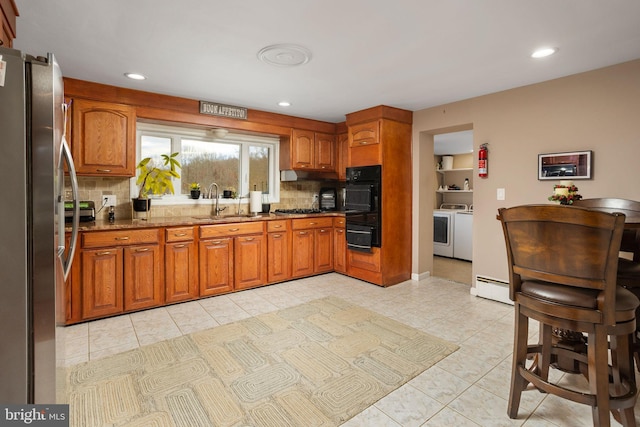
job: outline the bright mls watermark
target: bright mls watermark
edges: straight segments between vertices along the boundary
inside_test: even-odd
[[[42,427],[69,427],[69,405],[61,404],[43,405],[45,404],[31,405],[4,405],[0,404],[0,427],[8,426],[31,425]]]

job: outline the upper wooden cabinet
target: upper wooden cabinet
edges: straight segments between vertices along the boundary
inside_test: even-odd
[[[16,16],[18,16],[18,11],[16,6],[14,0],[0,0],[0,46],[9,48],[13,47],[13,41],[16,37]]]
[[[135,108],[127,105],[74,98],[72,105],[72,151],[76,169],[78,175],[93,176],[135,176],[135,127],[136,117]]]
[[[326,172],[335,172],[336,166],[335,146],[334,135],[306,130],[296,129],[292,129],[289,150],[283,150],[283,153],[289,153],[288,159],[281,159],[281,169],[308,170],[312,170]],[[284,160],[284,166],[282,161]]]

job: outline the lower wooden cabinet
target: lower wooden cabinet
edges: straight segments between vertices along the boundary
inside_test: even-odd
[[[307,276],[333,270],[333,229],[332,218],[329,217],[325,218],[314,218],[296,219],[292,220],[292,278]]]
[[[302,277],[312,275],[314,272],[314,229],[307,229],[305,230],[294,230],[292,237],[292,278]]]
[[[199,270],[200,296],[209,296],[229,292],[233,289],[233,269],[234,263],[233,238],[226,237],[200,241],[199,250]]]
[[[285,220],[279,221],[270,221],[267,225],[267,279],[269,283],[280,282],[291,279],[291,257],[292,249],[290,225],[290,221]]]
[[[80,269],[80,283],[74,283],[73,287],[80,294],[71,296],[71,306],[81,305],[79,310],[72,310],[71,322],[98,318],[130,311],[164,305],[164,293],[163,289],[164,279],[162,267],[164,263],[163,249],[160,244],[159,229],[141,229],[137,230],[100,231],[81,234],[80,265],[75,267]]]
[[[314,274],[332,271],[334,269],[333,262],[334,247],[333,246],[333,230],[331,226],[326,228],[316,229],[314,235],[315,240],[314,245]]]
[[[339,273],[346,274],[347,272],[347,262],[346,237],[345,228],[334,228],[334,271]]]
[[[331,216],[299,219],[291,219],[148,229],[125,229],[109,231],[83,231],[80,235],[80,248],[76,253],[71,275],[60,296],[64,310],[60,321],[70,324],[173,303],[245,289],[301,277],[337,270],[341,272],[345,270],[346,245],[344,241],[344,219],[334,224]]]
[[[80,260],[82,264],[81,287],[81,319],[88,319],[107,316],[123,312],[123,297],[124,293],[123,284],[123,249],[116,247],[87,250],[82,250]]]
[[[194,227],[174,227],[165,229],[165,299],[167,303],[179,302],[194,299],[199,296],[198,250],[196,242],[194,240]]]
[[[162,252],[159,245],[149,245],[145,246],[136,246],[124,248],[124,268],[123,272],[124,280],[124,311],[130,311],[158,306],[164,303],[164,286],[162,266],[163,262]]]
[[[235,277],[234,284],[236,290],[245,289],[262,285],[267,282],[267,270],[266,266],[267,256],[267,241],[263,234],[257,235],[242,236],[234,238],[234,273]]]

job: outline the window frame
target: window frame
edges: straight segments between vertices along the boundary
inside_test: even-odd
[[[279,137],[244,134],[240,134],[229,132],[225,138],[216,138],[206,129],[144,122],[138,120],[136,128],[136,156],[135,165],[141,161],[141,140],[144,135],[171,139],[171,152],[179,152],[178,159],[182,164],[181,145],[181,139],[186,139],[235,144],[240,145],[240,180],[238,190],[238,199],[226,199],[219,196],[219,205],[230,205],[236,203],[248,202],[249,194],[249,146],[256,146],[267,147],[272,153],[269,159],[269,184],[268,203],[276,203],[280,202]],[[161,196],[152,196],[154,205],[200,205],[213,204],[214,199],[191,199],[189,194],[168,194]],[[138,172],[136,167],[136,175],[130,179],[130,193],[133,197],[138,194],[139,189],[136,183]],[[174,187],[176,191],[181,188],[181,178],[174,179]],[[203,192],[207,191],[211,183],[201,183]]]

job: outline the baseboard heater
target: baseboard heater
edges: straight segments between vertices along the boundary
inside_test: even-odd
[[[509,298],[509,283],[498,279],[477,275],[476,278],[476,294],[477,296],[493,300],[509,304],[514,304]]]

